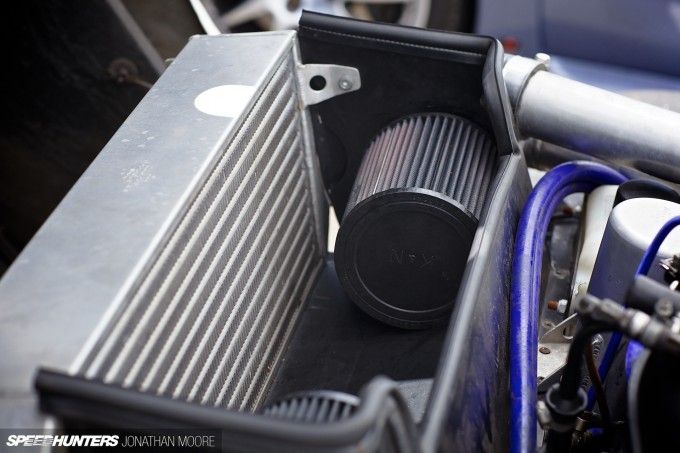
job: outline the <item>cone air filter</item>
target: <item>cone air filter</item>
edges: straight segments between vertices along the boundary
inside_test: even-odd
[[[311,390],[313,391],[298,392],[290,395],[264,408],[264,415],[275,418],[286,419],[299,422],[314,423],[332,423],[349,418],[357,411],[360,401],[356,396],[336,391],[324,390]]]
[[[478,126],[461,118],[447,114],[421,114],[403,118],[383,129],[373,140],[362,161],[337,238],[335,248],[336,271],[343,286],[355,303],[370,315],[389,324],[407,328],[424,328],[447,320],[459,287],[479,218],[491,180],[497,152],[492,139]]]

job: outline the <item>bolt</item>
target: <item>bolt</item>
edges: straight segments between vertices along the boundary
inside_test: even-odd
[[[551,352],[551,350],[547,347],[540,347],[539,350],[540,353],[545,354],[550,354]]]
[[[552,310],[556,310],[558,306],[558,302],[554,300],[550,300],[547,305],[548,309]]]
[[[654,310],[656,315],[662,318],[668,318],[672,317],[675,311],[673,305],[671,301],[666,299],[661,299],[654,305]]]
[[[557,304],[557,308],[556,308],[559,313],[565,313],[568,303],[569,302],[565,299],[560,299]]]
[[[118,83],[122,83],[131,82],[136,79],[139,72],[137,66],[130,60],[123,58],[117,58],[110,63],[107,69],[107,72],[111,79],[112,79]]]
[[[353,84],[350,80],[346,79],[343,78],[338,81],[338,86],[341,90],[346,91],[350,90],[353,86]]]
[[[551,58],[548,54],[544,53],[536,53],[535,58],[538,62],[543,63],[546,67],[547,68],[550,66]]]

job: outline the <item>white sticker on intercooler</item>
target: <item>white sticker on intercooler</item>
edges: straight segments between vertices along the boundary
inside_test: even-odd
[[[255,87],[242,85],[223,85],[206,90],[200,94],[195,98],[194,105],[198,110],[209,115],[233,118],[238,116],[245,108],[255,92]]]

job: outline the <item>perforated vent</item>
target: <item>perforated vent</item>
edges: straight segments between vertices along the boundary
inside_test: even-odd
[[[242,410],[254,410],[259,404],[301,306],[322,263],[322,256],[315,228],[309,170],[306,166],[292,54],[276,71],[233,140],[226,149],[138,288],[116,317],[80,371],[85,376],[174,398]]]

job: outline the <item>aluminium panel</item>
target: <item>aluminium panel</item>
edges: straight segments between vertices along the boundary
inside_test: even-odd
[[[293,31],[253,35],[198,36],[193,38],[118,131],[0,281],[0,395],[0,427],[10,427],[18,419],[21,427],[35,418],[24,411],[33,411],[32,380],[38,365],[74,373],[80,369],[89,349],[97,343],[99,335],[140,284],[140,279],[147,273],[228,144],[237,132],[244,113],[250,110],[276,68],[292,54],[295,43]],[[196,98],[211,88],[234,85],[250,87],[249,96],[227,116],[216,116],[197,109]],[[318,212],[313,212],[313,222],[320,222]]]

